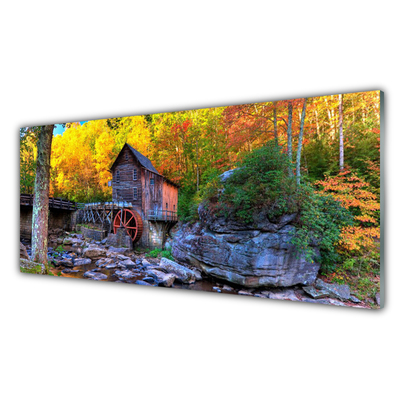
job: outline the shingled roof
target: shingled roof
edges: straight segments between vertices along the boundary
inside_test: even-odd
[[[112,170],[122,151],[126,145],[129,149],[137,159],[140,164],[145,168],[150,171],[158,175],[163,177],[167,182],[177,187],[179,187],[179,185],[178,185],[162,175],[157,171],[149,159],[135,149],[131,146],[129,144],[125,143],[124,147],[122,148],[119,154],[114,162],[110,168],[110,172]]]
[[[143,167],[157,174],[161,175],[155,168],[152,164],[150,160],[128,144],[126,144],[131,151],[138,160]]]
[[[125,146],[127,146],[129,149],[137,159],[140,164],[145,168],[152,172],[157,173],[155,174],[161,175],[155,168],[152,164],[150,160],[131,146],[129,144],[125,143],[125,144],[116,158],[110,168],[110,172],[113,169],[117,161]]]

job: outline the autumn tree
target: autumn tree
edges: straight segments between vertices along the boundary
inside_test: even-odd
[[[376,247],[376,240],[380,238],[379,219],[379,215],[380,205],[375,194],[371,191],[370,184],[355,174],[348,170],[343,170],[337,176],[331,177],[327,177],[323,180],[315,182],[315,185],[320,188],[321,192],[330,194],[352,213],[355,221],[354,225],[343,228],[341,238],[339,243],[343,251],[359,251],[363,249],[370,250]]]

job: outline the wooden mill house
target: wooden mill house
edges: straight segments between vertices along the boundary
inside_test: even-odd
[[[112,202],[86,204],[81,218],[82,222],[91,222],[97,225],[101,224],[105,231],[108,243],[115,246],[126,245],[133,245],[145,248],[163,248],[170,228],[177,222],[178,192],[178,186],[158,172],[149,159],[128,144],[125,144],[110,168],[112,179],[109,183],[112,187]]]

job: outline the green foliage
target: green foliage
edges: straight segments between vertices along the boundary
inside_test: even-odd
[[[174,259],[171,253],[171,250],[164,250],[160,252],[161,256],[162,257],[163,257],[173,261]]]
[[[63,252],[65,250],[63,246],[64,245],[60,245],[54,250],[57,252]]]
[[[332,272],[335,268],[336,263],[340,260],[336,250],[336,246],[340,238],[342,227],[348,225],[352,224],[353,219],[349,211],[344,208],[339,201],[335,200],[331,195],[323,195],[312,191],[311,187],[307,185],[303,185],[299,190],[300,202],[299,217],[296,232],[291,242],[300,250],[304,252],[308,261],[311,262],[315,259],[315,253],[313,249],[310,245],[314,244],[318,245],[320,252],[321,271],[327,273]]]
[[[298,210],[295,180],[288,176],[289,162],[287,155],[282,152],[280,147],[276,145],[274,141],[270,141],[265,146],[254,151],[245,156],[243,161],[239,163],[238,167],[224,185],[224,190],[220,200],[223,203],[230,209],[239,220],[247,223],[253,221],[253,215],[254,211],[265,209],[268,217],[272,220],[285,213],[294,212]]]
[[[147,253],[146,252],[146,256],[154,258],[158,258],[160,256],[169,259],[173,261],[174,260],[173,258],[170,250],[164,250],[157,248],[153,250]]]
[[[213,198],[221,187],[219,176],[221,172],[214,168],[211,168],[202,175],[202,180],[199,186],[199,190],[197,192],[195,186],[186,185],[185,188],[180,190],[178,202],[178,215],[181,221],[185,222],[197,220],[198,218],[198,206],[204,201],[208,201]]]

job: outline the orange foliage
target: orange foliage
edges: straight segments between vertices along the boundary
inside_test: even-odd
[[[340,201],[345,208],[350,210],[354,216],[355,225],[346,227],[342,229],[341,239],[339,243],[343,251],[358,251],[362,249],[370,249],[374,248],[376,240],[380,238],[379,215],[380,205],[375,194],[368,190],[370,185],[362,179],[348,170],[344,170],[334,177],[326,177],[324,181],[318,181],[314,183],[322,188],[322,192],[329,193],[336,199]]]

